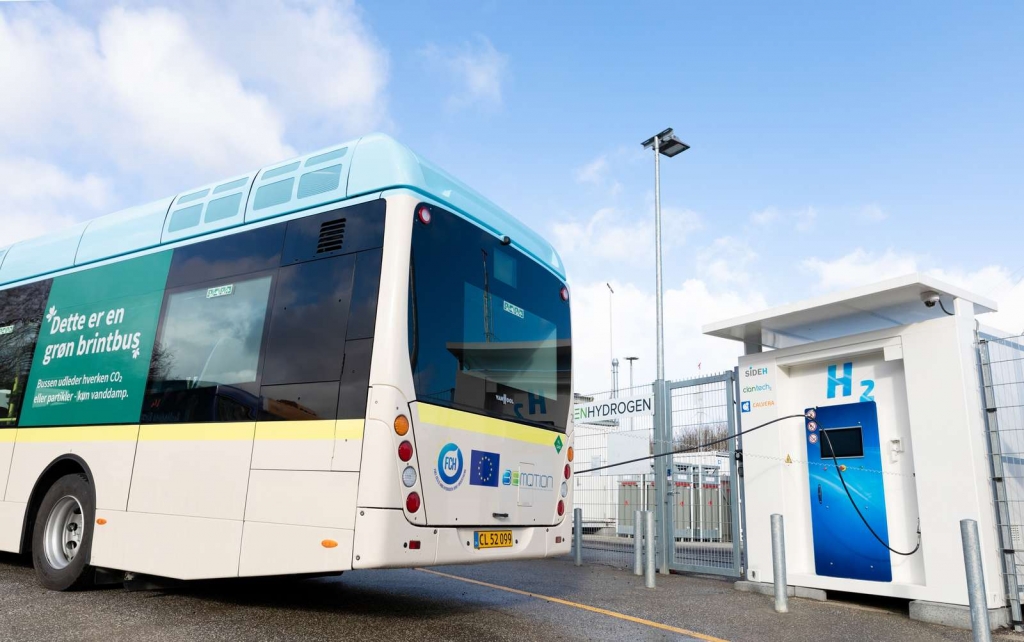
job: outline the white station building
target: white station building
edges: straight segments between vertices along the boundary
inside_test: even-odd
[[[961,613],[968,600],[959,521],[966,518],[978,521],[988,608],[1005,618],[1006,594],[1003,578],[976,341],[977,315],[996,310],[994,302],[926,276],[912,275],[808,301],[784,306],[705,326],[704,334],[742,342],[746,352],[739,360],[741,428],[746,430],[771,420],[816,409],[815,421],[797,416],[745,435],[742,440],[747,538],[747,581],[773,583],[770,518],[775,512],[784,515],[788,584],[801,587],[912,599],[911,613],[944,608]]]

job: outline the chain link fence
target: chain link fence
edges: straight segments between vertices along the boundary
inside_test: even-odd
[[[732,569],[735,563],[733,542],[739,530],[734,522],[733,502],[739,500],[733,493],[732,475],[734,444],[730,438],[735,425],[735,410],[733,406],[733,381],[729,372],[671,384],[671,407],[672,449],[692,451],[673,456],[673,479],[669,486],[669,504],[673,506],[673,519],[675,543],[673,565],[688,570]]]
[[[673,456],[670,464],[667,458],[588,472],[599,467],[654,453],[654,416],[644,415],[603,420],[575,420],[574,425],[574,506],[582,509],[582,547],[587,563],[603,563],[623,568],[633,567],[636,510],[657,511],[656,473],[664,475],[673,528],[673,546],[670,567],[682,570],[725,571],[738,567],[733,542],[738,533],[733,503],[739,500],[732,483],[733,443],[719,441],[731,435],[732,380],[728,373],[669,384],[672,412],[672,450],[693,449]],[[610,400],[653,396],[653,384],[622,389],[616,394],[609,391],[576,396],[576,405]]]
[[[991,460],[993,487],[996,503],[998,525],[1003,553],[1004,583],[1011,607],[1011,618],[1016,629],[1021,630],[1022,618],[1021,614],[1022,590],[1024,586],[1024,336],[1001,337],[979,332],[979,351]]]
[[[653,453],[653,415],[641,415],[611,419],[578,420],[574,422],[574,506],[582,509],[583,550],[588,562],[604,563],[624,568],[632,567],[634,550],[634,514],[636,510],[654,510],[655,500],[653,470],[649,461],[641,465],[648,473],[626,473],[619,467],[591,472],[579,472],[619,462],[626,458],[621,453],[642,450],[647,454]],[[576,405],[618,398],[646,397],[653,395],[653,386],[649,384],[622,389],[614,393],[610,391],[575,396]]]

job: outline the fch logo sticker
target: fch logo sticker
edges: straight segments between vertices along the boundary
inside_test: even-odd
[[[464,458],[460,449],[455,443],[448,443],[440,449],[434,474],[437,482],[443,489],[450,491],[454,490],[462,484],[465,476]]]

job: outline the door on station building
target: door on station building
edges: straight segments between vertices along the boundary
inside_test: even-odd
[[[892,580],[890,553],[871,533],[865,523],[865,519],[882,541],[889,541],[878,429],[876,403],[871,401],[816,408],[816,419],[805,421],[815,568],[817,575],[853,579],[888,582]],[[840,465],[846,490],[836,469],[836,460]],[[864,521],[857,513],[857,507],[863,515]]]

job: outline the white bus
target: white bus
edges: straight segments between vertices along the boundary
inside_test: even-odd
[[[181,579],[333,573],[356,569],[461,563],[558,555],[570,548],[572,486],[571,365],[569,295],[561,262],[550,244],[472,190],[386,136],[374,135],[0,249],[0,550],[30,553],[41,584],[59,590],[87,586],[99,568]]]

